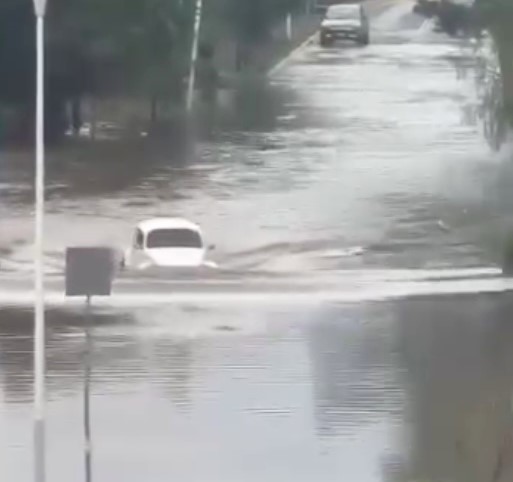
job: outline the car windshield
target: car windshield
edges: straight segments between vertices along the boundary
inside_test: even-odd
[[[345,7],[340,7],[332,8],[328,9],[326,16],[329,19],[357,19],[360,15],[359,8],[355,7],[349,7],[343,6]]]
[[[158,229],[160,230],[155,230],[149,233],[147,237],[147,248],[202,248],[202,241],[199,233],[193,230],[185,229]]]

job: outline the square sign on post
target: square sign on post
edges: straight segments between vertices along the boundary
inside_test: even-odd
[[[66,296],[84,296],[88,297],[97,296],[108,296],[111,294],[112,282],[114,273],[113,254],[113,249],[106,247],[73,247],[66,250]]]

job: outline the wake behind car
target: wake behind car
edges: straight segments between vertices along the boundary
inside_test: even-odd
[[[132,246],[127,250],[122,259],[121,267],[142,270],[153,267],[171,268],[185,271],[204,267],[215,268],[216,264],[206,259],[207,252],[215,247],[205,245],[201,229],[197,224],[182,218],[154,218],[139,223],[135,229]]]
[[[320,42],[322,46],[328,46],[338,39],[349,39],[354,40],[363,46],[369,44],[369,22],[363,6],[359,4],[338,4],[330,6],[327,10],[321,25],[320,38]]]

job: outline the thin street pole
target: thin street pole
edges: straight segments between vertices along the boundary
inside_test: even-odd
[[[199,42],[199,37],[201,25],[202,14],[203,0],[196,0],[196,8],[193,39],[191,54],[190,71],[186,103],[187,112],[191,113],[194,96],[196,70]]]
[[[34,456],[35,482],[45,482],[46,477],[45,456],[45,327],[44,294],[43,248],[44,188],[44,14],[37,14],[37,23],[36,45],[37,53],[37,90],[36,113],[36,161],[35,192],[35,247],[34,260],[35,282],[34,359]]]
[[[86,338],[85,357],[84,403],[84,426],[85,448],[85,482],[92,482],[92,448],[91,439],[90,416],[90,387],[91,365],[92,357],[91,352],[92,348],[91,343],[91,297],[87,296],[86,304],[85,329]]]

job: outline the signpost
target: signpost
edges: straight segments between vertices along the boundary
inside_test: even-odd
[[[46,477],[45,450],[45,324],[44,301],[43,235],[44,207],[44,19],[46,11],[47,0],[33,0],[36,19],[36,49],[37,53],[36,86],[36,145],[35,208],[35,243],[34,262],[35,284],[34,331],[34,482],[45,482]]]
[[[112,249],[107,247],[73,247],[66,250],[66,296],[73,297],[86,297],[85,328],[86,341],[84,379],[84,436],[85,448],[84,452],[85,466],[85,482],[92,482],[92,451],[90,417],[90,398],[91,354],[92,349],[91,336],[91,302],[92,296],[109,296],[111,292],[112,280],[114,276],[114,253]]]

